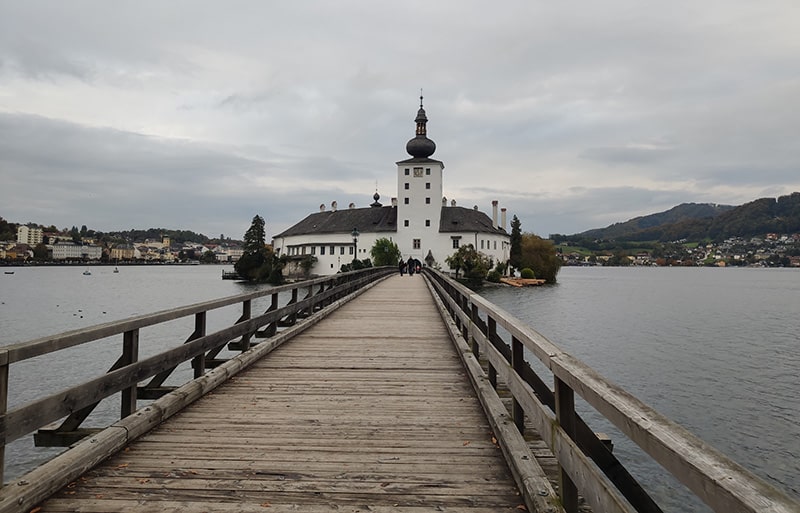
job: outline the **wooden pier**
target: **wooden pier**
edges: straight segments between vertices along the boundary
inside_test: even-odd
[[[231,511],[362,511],[426,511],[449,510],[483,512],[512,511],[524,503],[458,357],[422,277],[393,277],[331,314],[326,321],[302,333],[128,447],[44,503],[40,512],[83,511]]]
[[[530,328],[466,288],[433,270],[402,278],[389,269],[369,269],[193,305],[0,348],[0,434],[5,444],[35,431],[37,442],[74,444],[70,450],[0,489],[0,512],[50,512],[163,511],[181,513],[236,511],[374,512],[493,511],[578,512],[661,512],[659,507],[573,409],[577,393],[716,511],[800,513],[797,500],[774,488],[600,376]],[[107,374],[6,412],[10,364],[113,336],[122,335],[122,355]],[[142,361],[138,358],[139,329],[191,315],[195,329],[183,343]],[[99,433],[79,428],[98,401],[121,393],[121,419]],[[206,319],[219,309],[241,306],[241,316],[232,326],[207,334]],[[165,379],[180,362],[192,362],[195,378],[179,388],[164,386]],[[538,358],[552,374],[551,386],[531,369],[528,358]],[[252,301],[272,296],[263,314],[252,313]],[[239,354],[224,359],[223,348]],[[137,401],[155,399],[143,407]]]

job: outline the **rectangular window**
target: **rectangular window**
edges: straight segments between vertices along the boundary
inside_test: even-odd
[[[431,186],[430,182],[427,182],[426,185],[425,189],[426,187],[426,189],[430,189],[430,184]]]
[[[404,183],[404,189],[408,190],[409,188],[409,183]]]
[[[410,173],[410,172],[409,168],[405,168],[404,173],[407,177]]]
[[[460,239],[455,238],[453,239],[452,240],[452,245],[453,249],[458,249],[459,247],[459,245]]]
[[[413,249],[420,249],[421,247],[421,239],[413,239]]]
[[[344,255],[345,253],[345,246],[340,246],[340,255]]]
[[[320,249],[320,255],[325,255],[325,246],[321,246]]]
[[[316,251],[316,246],[311,246],[311,255],[315,255]]]
[[[497,241],[495,240],[493,244],[493,249],[496,250],[497,250]]]
[[[484,240],[481,240],[481,245],[480,243],[481,249],[482,251],[484,248]]]
[[[409,226],[409,220],[404,220],[404,226],[407,227]]]
[[[349,254],[352,255],[354,254],[354,248],[353,246],[349,246]]]
[[[430,226],[430,220],[426,220],[425,222],[425,226],[428,227]]]
[[[335,246],[331,245],[329,248],[329,253],[330,255],[334,255],[335,250]]]
[[[409,198],[407,197],[405,198],[404,199],[404,204],[408,205],[410,202]]]
[[[426,168],[426,175],[430,175],[431,173],[431,172],[430,168]]]
[[[414,177],[422,177],[423,175],[423,168],[419,167],[415,167],[414,170]]]
[[[301,248],[301,255],[305,255],[306,253],[306,248],[307,247],[303,246]]]
[[[430,204],[430,197],[426,197],[426,201],[425,202],[426,204]]]

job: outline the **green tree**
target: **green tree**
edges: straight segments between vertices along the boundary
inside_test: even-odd
[[[401,257],[401,253],[396,243],[387,238],[381,238],[376,240],[370,251],[370,253],[374,266],[378,267],[383,266],[394,266],[398,264]]]
[[[81,241],[80,233],[77,227],[73,226],[69,233],[74,243],[80,243]]]
[[[38,243],[33,249],[34,260],[43,261],[48,259],[48,251],[46,245],[43,243]]]
[[[510,224],[511,228],[510,240],[509,263],[513,268],[519,269],[522,265],[522,245],[523,239],[521,229],[521,223],[515,214]]]
[[[265,244],[265,221],[257,214],[253,219],[250,227],[244,235],[243,254],[233,267],[242,278],[249,281],[277,283],[282,282],[282,261],[275,256],[273,250]]]
[[[536,235],[527,233],[522,235],[520,268],[528,268],[532,269],[538,278],[546,280],[547,283],[555,283],[557,274],[560,269],[562,260],[557,255],[555,247],[551,241],[543,239]]]
[[[467,244],[462,246],[452,255],[445,258],[445,263],[452,269],[456,270],[456,278],[458,278],[459,270],[463,270],[468,286],[475,288],[481,285],[491,267],[491,261],[487,256],[477,251],[472,244]]]
[[[201,257],[200,261],[207,264],[212,264],[216,262],[216,257],[212,250],[206,250]]]

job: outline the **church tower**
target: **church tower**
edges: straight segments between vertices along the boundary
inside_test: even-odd
[[[397,244],[404,258],[411,256],[421,261],[435,245],[440,226],[440,219],[442,207],[443,174],[444,164],[437,160],[430,158],[436,148],[435,142],[427,137],[427,117],[423,105],[423,97],[421,94],[419,109],[415,120],[416,126],[415,137],[408,141],[406,149],[411,158],[397,162],[398,195],[397,218]]]

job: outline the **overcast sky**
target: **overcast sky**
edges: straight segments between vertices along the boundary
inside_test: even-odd
[[[0,0],[0,216],[12,222],[112,230],[159,227],[241,238],[256,213],[265,218],[268,234],[275,234],[331,202],[368,206],[377,187],[385,205],[397,194],[395,162],[407,158],[404,145],[412,137],[420,87],[424,90],[429,136],[438,146],[433,157],[445,162],[444,196],[490,213],[493,198],[521,219],[523,231],[541,234],[574,233],[693,202],[733,204],[800,191],[800,3],[794,0],[544,2],[539,0],[403,2],[346,1],[75,1]]]

